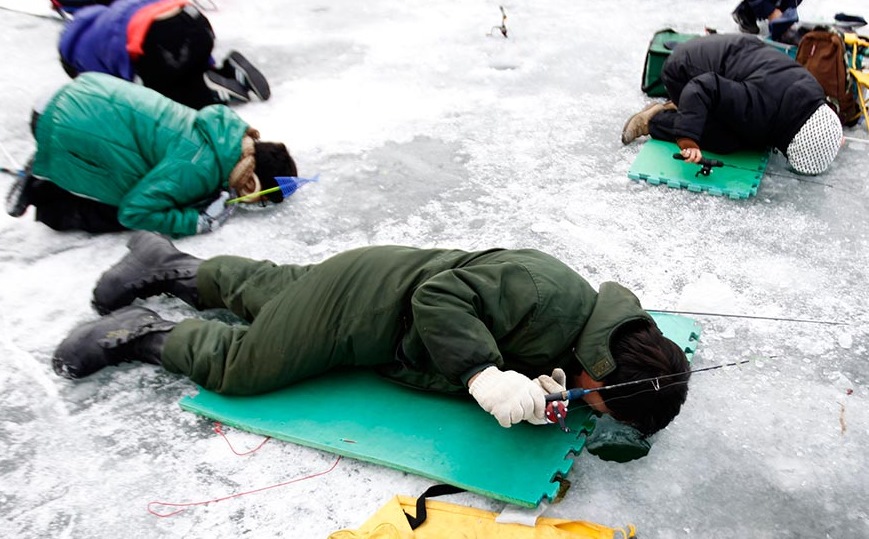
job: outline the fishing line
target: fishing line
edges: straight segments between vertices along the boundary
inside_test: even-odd
[[[16,169],[20,170],[23,168],[20,164],[11,154],[0,141],[0,150],[5,155],[7,159]],[[3,167],[3,172],[6,172],[8,169],[5,167]]]
[[[720,160],[714,159],[702,158],[699,163],[687,163],[692,164],[699,165],[701,168],[695,176],[701,175],[708,177],[712,172],[712,168],[725,167],[755,173],[761,172],[757,170],[726,163]],[[764,170],[763,175],[776,176],[800,182],[824,186],[836,190],[857,194],[851,191],[823,182],[799,177],[789,174],[771,172]],[[674,153],[672,158],[687,162],[681,153]]]
[[[605,400],[613,400],[632,397],[636,395],[649,391],[660,391],[660,380],[715,370],[727,367],[737,366],[749,363],[756,358],[728,363],[663,375],[609,385],[596,388],[575,388],[549,394],[545,396],[546,402],[575,400],[591,393],[645,383],[650,383],[653,385],[652,389],[647,389],[635,392],[619,397]],[[687,381],[678,381],[664,386],[665,388],[674,385],[689,383]],[[779,356],[766,356],[765,359],[772,359]]]
[[[718,369],[723,367],[738,366],[749,363],[753,360],[751,359],[743,361],[700,369],[668,375],[666,377],[672,377],[686,374]],[[633,397],[640,394],[656,391],[660,391],[661,385],[653,386],[652,388],[639,390],[630,394],[617,397],[603,399],[605,403]],[[664,389],[674,386],[681,385],[687,385],[690,380],[678,380],[664,385]],[[641,380],[635,382],[638,383],[651,380]],[[652,382],[660,378],[666,378],[662,376],[652,380]],[[767,356],[771,359],[777,356]],[[605,387],[599,389],[608,389]],[[615,387],[610,385],[610,388]]]
[[[790,322],[822,324],[829,325],[851,325],[847,322],[821,320],[789,318],[769,317],[754,315],[732,314],[722,313],[700,312],[673,310],[649,309],[650,311],[674,314],[679,314],[705,316],[711,316],[733,318],[740,318],[764,320]]]
[[[58,16],[53,15],[34,13],[23,10],[13,8],[5,6],[0,6],[0,10],[3,10],[44,19],[52,20],[61,22],[65,22],[65,16],[58,13]]]

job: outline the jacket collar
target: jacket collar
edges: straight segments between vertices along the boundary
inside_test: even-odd
[[[637,297],[626,288],[616,282],[604,282],[600,287],[596,302],[591,314],[575,345],[574,354],[584,370],[594,379],[600,381],[615,370],[617,366],[611,352],[609,344],[613,334],[621,325],[637,320],[647,320],[652,322],[651,316],[643,310]]]

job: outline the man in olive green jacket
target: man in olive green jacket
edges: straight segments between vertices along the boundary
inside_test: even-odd
[[[248,395],[270,392],[341,366],[370,366],[400,383],[427,390],[469,393],[506,428],[521,421],[544,424],[545,394],[563,389],[568,381],[587,389],[663,375],[658,391],[639,391],[634,387],[600,390],[585,397],[589,405],[650,435],[668,424],[678,413],[687,393],[688,363],[681,347],[664,337],[633,294],[616,283],[604,283],[597,293],[581,276],[558,260],[539,251],[494,249],[478,252],[386,246],[350,250],[313,265],[283,265],[224,255],[204,261],[176,250],[169,240],[156,234],[136,233],[128,244],[130,252],[100,278],[94,291],[94,307],[106,316],[76,328],[56,350],[53,361],[56,373],[72,378],[84,377],[104,367],[132,359],[160,364],[171,372],[184,374],[205,388],[225,394]],[[142,307],[130,306],[133,300],[167,292],[200,309],[227,308],[249,324],[232,325],[212,320],[189,319],[175,324]]]
[[[196,110],[177,103],[152,90],[102,73],[84,73],[58,90],[32,122],[37,148],[30,173],[10,195],[7,210],[13,216],[21,216],[30,204],[37,207],[37,219],[58,230],[79,229],[96,232],[130,229],[150,230],[177,237],[211,231],[230,214],[223,204],[230,187],[243,196],[277,184],[274,176],[296,176],[296,167],[284,144],[257,141],[260,135],[229,108],[220,104]],[[278,193],[269,199],[279,203],[283,197]]]

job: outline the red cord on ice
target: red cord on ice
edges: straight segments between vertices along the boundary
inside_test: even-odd
[[[223,438],[229,446],[233,453],[239,456],[243,456],[254,453],[262,447],[271,437],[267,437],[255,448],[246,452],[242,453],[237,452],[234,448],[222,429],[222,424],[215,421],[213,430]]]
[[[172,516],[183,512],[186,508],[201,505],[205,505],[222,501],[283,486],[324,475],[335,469],[341,459],[339,455],[329,469],[303,477],[297,478],[281,483],[252,490],[238,493],[206,501],[182,503],[176,503],[155,501],[149,502],[147,508],[148,512],[155,516],[163,518]],[[170,507],[176,507],[181,508],[170,513],[158,513],[151,507],[156,505],[160,505]]]

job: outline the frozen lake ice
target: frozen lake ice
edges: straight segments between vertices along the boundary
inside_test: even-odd
[[[643,538],[780,538],[869,537],[869,350],[867,210],[869,206],[869,144],[849,141],[819,187],[790,179],[782,156],[774,156],[756,197],[738,201],[633,182],[625,175],[641,144],[622,146],[618,138],[625,119],[649,100],[639,91],[644,53],[654,31],[667,27],[698,34],[707,26],[735,33],[730,14],[737,1],[504,2],[510,38],[487,34],[502,21],[496,2],[215,0],[219,9],[207,13],[217,33],[216,57],[238,48],[260,66],[272,83],[273,99],[235,109],[268,139],[287,142],[304,176],[322,175],[275,210],[240,213],[215,234],[178,240],[179,247],[201,257],[228,253],[283,262],[314,262],[351,247],[387,243],[472,249],[534,247],[560,257],[595,284],[614,279],[634,290],[647,308],[845,322],[841,325],[697,316],[704,329],[695,364],[699,367],[752,358],[752,365],[694,376],[684,412],[654,440],[650,456],[627,464],[606,463],[584,452],[576,458],[568,494],[546,514],[615,526],[634,522]],[[0,508],[6,537],[323,537],[340,528],[357,526],[395,494],[419,495],[431,481],[375,465],[344,459],[327,475],[158,518],[146,512],[148,501],[199,502],[275,484],[328,469],[334,455],[273,440],[251,456],[237,458],[213,431],[211,422],[180,410],[178,398],[196,391],[192,384],[152,366],[123,365],[74,384],[53,374],[50,354],[71,328],[96,316],[89,303],[96,278],[124,254],[127,235],[58,234],[33,220],[32,210],[19,220],[0,214]],[[21,162],[35,147],[27,124],[33,100],[66,81],[55,48],[61,22],[5,11],[1,13],[0,143]],[[799,9],[803,20],[826,21],[839,11],[869,16],[865,0],[811,0]],[[147,305],[175,319],[191,314],[166,297],[147,301]],[[465,493],[448,500],[497,512],[504,504]],[[229,437],[240,448],[255,447],[260,437],[229,429]],[[845,135],[868,140],[862,122]]]

